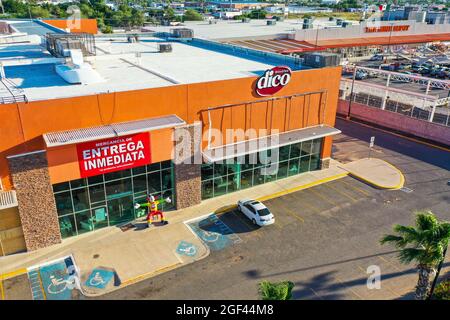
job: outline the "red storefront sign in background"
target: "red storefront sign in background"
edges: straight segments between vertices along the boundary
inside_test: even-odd
[[[140,133],[138,134],[125,136],[100,140],[77,144],[77,153],[81,177],[88,177],[145,165],[151,163],[150,140],[149,133]]]

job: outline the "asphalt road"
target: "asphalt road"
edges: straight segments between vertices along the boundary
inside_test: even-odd
[[[372,135],[376,135],[375,146],[372,155],[389,161],[404,172],[407,186],[412,192],[378,190],[349,177],[287,195],[265,202],[276,216],[276,224],[265,228],[256,228],[247,222],[240,212],[232,211],[219,216],[243,241],[219,251],[212,251],[210,256],[200,261],[135,284],[101,297],[105,299],[258,299],[257,286],[261,280],[289,280],[295,282],[294,299],[409,299],[417,278],[413,265],[401,265],[396,258],[394,247],[378,245],[380,237],[391,230],[394,223],[412,224],[414,216],[413,211],[421,209],[431,209],[438,217],[450,220],[450,187],[446,184],[450,177],[450,153],[356,124],[338,119],[336,126],[344,132],[336,138],[333,153],[334,157],[344,162],[364,157],[368,154],[368,141]],[[381,272],[381,288],[369,290],[366,285],[368,276],[367,268],[371,266],[379,267]],[[450,274],[450,263],[448,258],[443,273]]]

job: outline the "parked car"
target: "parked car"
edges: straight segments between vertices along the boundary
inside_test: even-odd
[[[355,79],[358,80],[364,80],[368,78],[368,73],[365,71],[361,70],[357,70],[355,74]]]
[[[376,54],[369,59],[371,61],[382,61],[384,57],[382,56],[384,55]]]
[[[275,218],[268,208],[262,203],[258,201],[254,200],[239,200],[237,206],[238,204],[238,210],[242,212],[245,216],[251,220],[253,224],[260,226],[264,226],[272,224],[275,222]]]

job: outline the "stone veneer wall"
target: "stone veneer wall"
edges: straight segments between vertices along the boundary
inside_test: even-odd
[[[18,202],[18,208],[27,250],[34,250],[56,244],[61,242],[61,237],[55,201],[49,175],[47,158],[45,150],[17,156],[8,157],[8,161],[14,187],[15,188]]]
[[[326,169],[330,167],[330,158],[324,158],[320,160],[320,169]]]
[[[174,133],[174,137],[175,145],[173,161],[174,161],[175,189],[176,197],[175,201],[177,209],[180,209],[192,206],[201,202],[201,145],[201,123],[196,123],[192,125],[187,125],[175,128]]]

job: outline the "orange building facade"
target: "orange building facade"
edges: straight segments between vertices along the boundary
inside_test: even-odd
[[[26,249],[33,250],[60,242],[64,238],[131,221],[144,214],[133,207],[151,194],[158,198],[171,199],[162,210],[176,210],[197,204],[203,200],[305,172],[325,168],[329,165],[333,135],[339,132],[334,128],[341,71],[341,67],[327,67],[318,69],[292,71],[290,82],[274,95],[262,97],[255,94],[256,77],[177,85],[155,88],[4,105],[0,109],[0,178],[3,191],[16,190]],[[113,158],[100,160],[106,162],[90,162],[102,146],[110,146],[119,141],[131,141],[125,146],[118,145],[115,151],[128,148],[127,157],[140,145],[146,153],[138,160],[118,165]],[[277,149],[276,171],[264,176],[258,161],[248,164],[249,158],[260,159],[259,152],[273,153]],[[258,144],[240,153],[233,151],[227,154],[223,152],[238,144],[250,146],[250,141],[262,142],[265,137],[276,137],[278,142],[264,149]],[[234,134],[252,131],[254,136]],[[227,140],[227,129],[233,136]],[[223,133],[221,137],[211,131]]]
[[[74,20],[66,19],[46,19],[42,21],[52,26],[65,30],[67,30],[72,33],[88,33],[94,35],[98,33],[97,19],[72,19]]]

